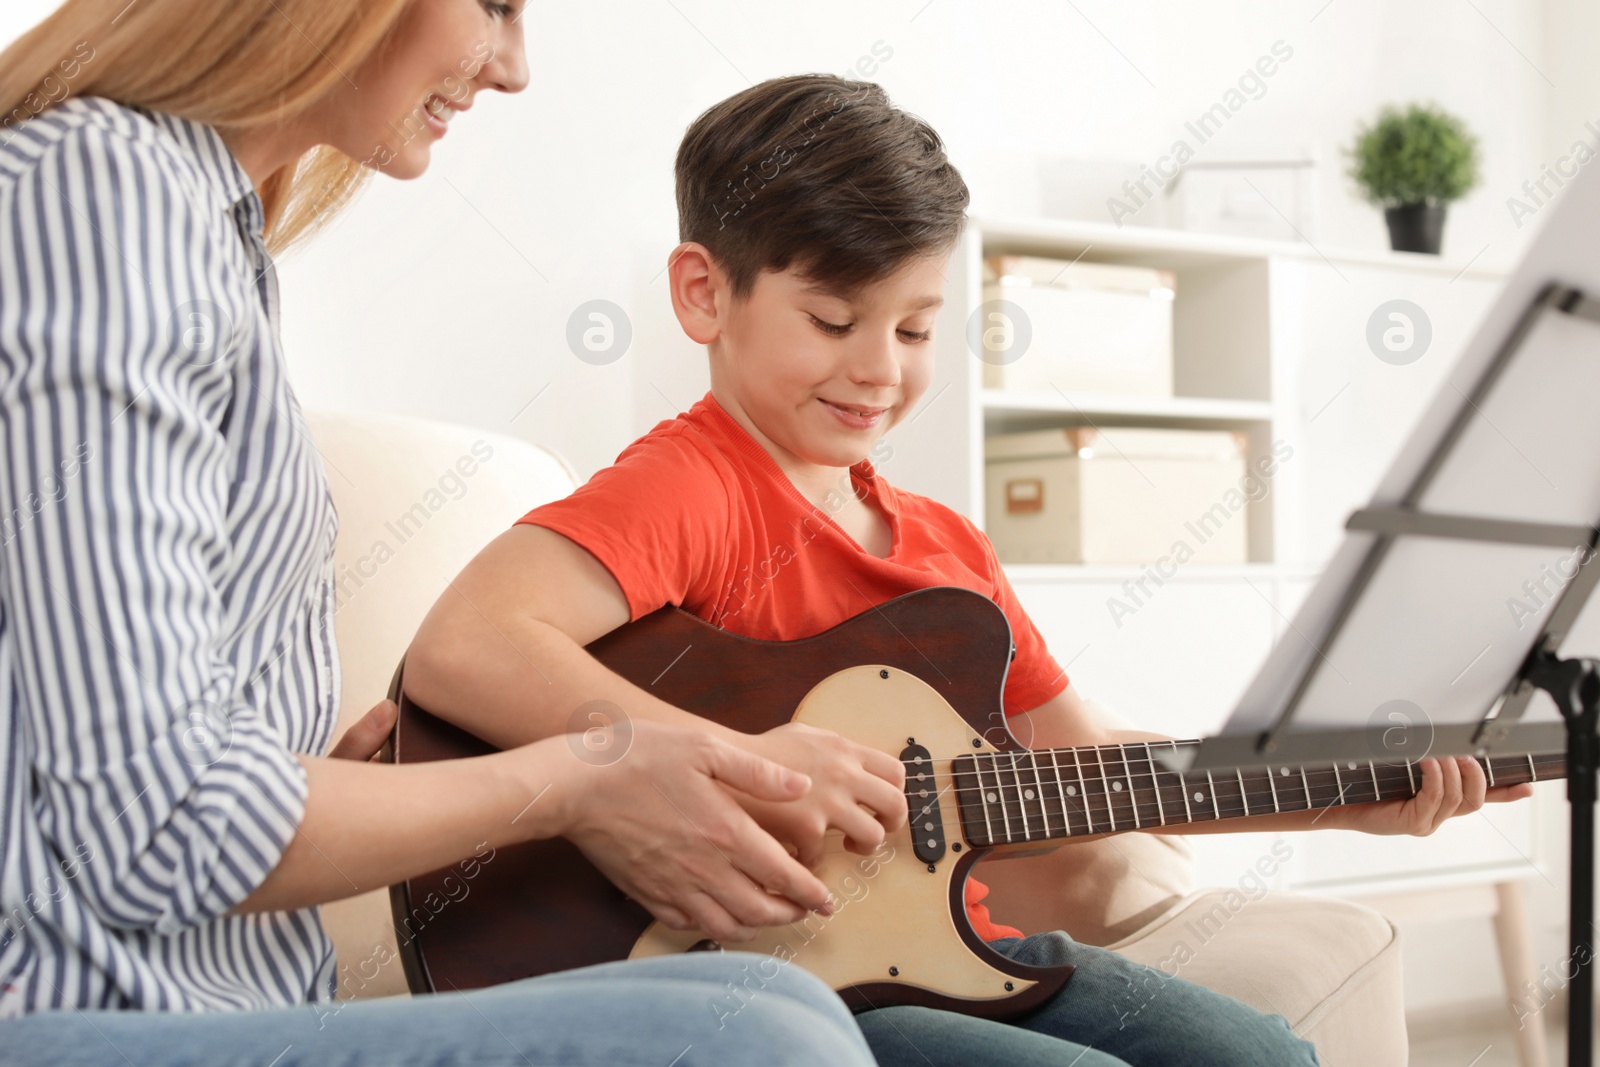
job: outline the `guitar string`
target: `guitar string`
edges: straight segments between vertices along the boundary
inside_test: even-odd
[[[1068,831],[1072,830],[1070,819],[1050,809],[1050,805],[1085,819],[1087,833],[1093,833],[1089,800],[1103,801],[1101,814],[1112,824],[1115,814],[1111,798],[1123,790],[1111,787],[1116,778],[1127,777],[1131,789],[1123,793],[1131,802],[1131,813],[1137,827],[1171,824],[1162,810],[1162,789],[1183,788],[1187,808],[1188,789],[1201,785],[1181,772],[1157,767],[1151,749],[1174,749],[1194,746],[1198,741],[1140,742],[1018,752],[973,752],[943,760],[929,759],[932,764],[973,758],[973,771],[940,771],[934,766],[923,772],[940,795],[949,790],[939,787],[940,779],[953,779],[949,787],[957,794],[958,807],[975,802],[961,793],[996,794],[997,800],[975,800],[987,810],[999,805],[1003,814],[1012,808],[1027,816],[1030,803],[1037,806],[1037,816],[1044,824],[1042,834],[1049,835],[1051,818],[1061,820]],[[1367,790],[1366,778],[1372,777],[1374,799],[1387,787],[1406,783],[1411,796],[1415,794],[1412,772],[1418,761],[1344,761],[1357,778],[1347,786],[1340,780],[1338,764],[1294,765],[1302,774],[1335,775],[1333,784],[1322,780],[1299,790],[1309,807],[1290,807],[1291,812],[1338,806],[1346,795],[1363,795]],[[1201,804],[1209,803],[1217,814],[1211,819],[1196,819],[1192,815],[1180,821],[1186,823],[1273,813],[1255,809],[1250,802],[1242,770],[1236,769],[1240,794],[1236,797],[1221,793],[1208,773],[1205,790],[1194,793]],[[1543,755],[1490,757],[1501,778],[1514,777],[1531,768],[1532,776],[1508,784],[1538,780],[1539,763],[1549,773],[1565,763],[1564,753]],[[1039,755],[1073,751],[1074,767],[1083,786],[1083,792],[1061,777],[1060,761],[1053,757],[1048,768],[1040,766]],[[1270,768],[1252,768],[1249,785],[1270,784],[1274,811],[1283,811]],[[1005,782],[999,776],[1008,773],[1015,778],[1031,773],[1041,787],[1032,798],[1026,796],[1029,787],[1021,781]],[[1094,752],[1095,763],[1085,766],[1078,753]],[[978,781],[966,787],[954,780],[960,777],[975,777]],[[981,779],[985,770],[996,779],[992,788]],[[1158,814],[1147,822],[1140,819],[1153,807]],[[1154,803],[1140,799],[1136,793],[1154,794]],[[1055,784],[1059,795],[1052,799],[1045,790]],[[1127,755],[1135,747],[1146,749],[1146,755]],[[1149,780],[1147,784],[1133,784],[1133,775]],[[1101,786],[1097,791],[1088,791],[1090,781]],[[1121,764],[1120,773],[1107,769]],[[1111,761],[1100,757],[1106,754],[1115,754]],[[978,760],[985,760],[988,766],[979,768]],[[1007,841],[1018,835],[1006,832]],[[1266,803],[1267,795],[1261,794],[1258,798]],[[1294,776],[1279,774],[1293,782]],[[908,790],[908,805],[914,799]],[[1039,780],[1048,772],[1049,781]],[[1288,765],[1276,765],[1286,772]],[[1489,761],[1478,757],[1480,765]],[[1265,769],[1265,777],[1256,776]]]

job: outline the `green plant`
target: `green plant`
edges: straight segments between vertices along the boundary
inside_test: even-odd
[[[1460,198],[1479,183],[1479,158],[1477,141],[1461,120],[1435,106],[1411,104],[1403,112],[1391,106],[1383,109],[1374,125],[1359,130],[1350,155],[1353,162],[1348,174],[1357,182],[1367,200],[1384,208],[1414,203],[1439,204]]]

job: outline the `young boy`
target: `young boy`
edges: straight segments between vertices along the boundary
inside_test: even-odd
[[[806,75],[762,83],[711,108],[688,129],[676,162],[681,244],[670,257],[670,298],[685,333],[709,350],[712,390],[687,412],[657,426],[569,498],[533,510],[479,555],[430,614],[408,656],[407,689],[424,705],[502,746],[589,724],[568,722],[571,710],[598,699],[616,704],[630,717],[689,721],[812,775],[808,797],[785,804],[744,803],[761,825],[809,862],[829,827],[843,830],[852,849],[868,852],[905,818],[899,761],[831,734],[793,725],[751,738],[674,709],[601,667],[580,646],[670,603],[737,634],[776,641],[810,636],[913,589],[958,584],[990,596],[1010,620],[1017,651],[1002,695],[1015,734],[1039,746],[1089,745],[1130,738],[1100,734],[1010,587],[989,541],[975,526],[946,507],[890,486],[872,466],[886,432],[914,410],[931,377],[933,321],[943,301],[944,271],[963,224],[969,194],[932,128],[891,106],[879,86]],[[1054,932],[1029,936],[992,922],[980,901],[988,890],[969,881],[968,902],[974,928],[998,950],[1033,964],[1073,963],[1078,970],[1054,1001],[1010,1025],[909,1006],[868,1012],[858,1019],[881,1063],[1314,1064],[1313,1046],[1294,1037],[1284,1020]],[[1413,802],[1374,805],[1359,819],[1334,808],[1322,822],[1383,832],[1425,832],[1456,810],[1475,810],[1485,799],[1482,771],[1451,764],[1425,773],[1424,795]],[[741,931],[762,923],[758,890],[740,915],[709,905],[692,916],[645,898],[658,916],[677,925]],[[1133,1018],[1115,1006],[1129,988],[1160,988]],[[1249,828],[1305,828],[1312,812],[1255,819]]]

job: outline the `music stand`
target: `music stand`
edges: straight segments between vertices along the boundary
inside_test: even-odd
[[[1566,753],[1571,824],[1570,945],[1575,972],[1569,984],[1568,1064],[1587,1067],[1592,1060],[1594,828],[1600,660],[1562,657],[1559,651],[1600,578],[1595,549],[1600,540],[1600,254],[1600,173],[1584,173],[1546,213],[1543,228],[1367,505],[1350,516],[1344,541],[1218,735],[1161,758],[1176,771],[1355,760]],[[1557,716],[1525,716],[1540,691],[1550,694]]]

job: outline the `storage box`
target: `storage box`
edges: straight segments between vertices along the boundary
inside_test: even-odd
[[[986,259],[984,301],[1010,301],[1027,321],[1023,326],[1012,322],[1012,340],[1020,341],[1026,330],[1026,344],[1016,343],[1010,350],[989,347],[981,330],[978,334],[986,388],[1171,396],[1173,392],[1173,305],[1176,283],[1171,271],[1010,255]]]
[[[1002,562],[1180,565],[1189,562],[1239,564],[1248,561],[1246,508],[1252,484],[1245,482],[1247,435],[1234,431],[1073,428],[992,436],[986,440],[986,528]]]

